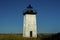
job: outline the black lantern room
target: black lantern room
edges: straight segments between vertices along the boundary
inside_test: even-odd
[[[34,11],[32,6],[30,4],[27,8],[27,11],[26,9],[23,15],[28,14],[36,14],[36,12]]]

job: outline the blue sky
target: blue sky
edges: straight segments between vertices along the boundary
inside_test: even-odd
[[[37,29],[38,33],[53,33],[60,32],[60,0],[0,0],[0,33],[22,33],[23,31],[23,13],[28,5],[31,4],[36,11],[37,11]]]

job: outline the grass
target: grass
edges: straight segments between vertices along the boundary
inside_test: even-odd
[[[46,37],[46,34],[45,36],[43,35],[38,35],[38,37],[36,38],[25,38],[21,35],[23,34],[0,34],[0,40],[42,40],[40,39]]]
[[[22,34],[0,34],[0,40],[37,40],[37,38],[23,38]]]

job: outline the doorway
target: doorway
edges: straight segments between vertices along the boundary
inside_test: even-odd
[[[30,37],[32,37],[32,31],[30,31]]]

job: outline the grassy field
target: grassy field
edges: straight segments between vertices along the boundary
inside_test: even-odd
[[[46,35],[44,34],[45,35],[41,34],[42,35],[39,34],[37,38],[25,38],[21,35],[23,34],[0,34],[0,40],[41,40],[41,38],[50,37],[52,35],[48,34]]]

